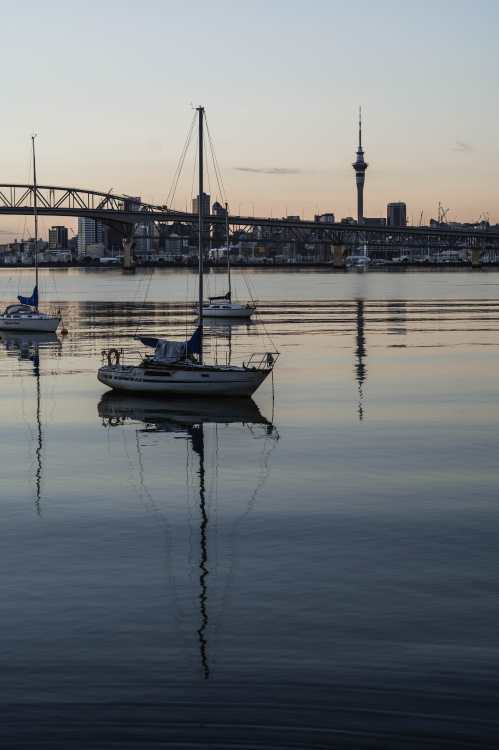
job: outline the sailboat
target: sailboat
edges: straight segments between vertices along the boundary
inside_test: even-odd
[[[226,294],[219,296],[213,296],[209,297],[209,303],[203,305],[203,317],[230,318],[250,318],[256,310],[256,305],[253,303],[240,304],[232,301],[231,273],[230,262],[229,226],[228,221],[228,204],[225,202],[226,230],[226,249],[228,290]]]
[[[33,167],[33,205],[35,229],[34,246],[35,272],[35,284],[31,297],[18,296],[18,303],[9,305],[0,316],[0,330],[19,331],[46,332],[55,333],[61,321],[61,315],[41,312],[39,308],[38,275],[38,223],[37,200],[36,164],[35,153],[35,134],[32,139]]]
[[[189,340],[181,342],[149,337],[138,337],[142,344],[154,349],[154,354],[144,356],[138,366],[121,363],[121,352],[115,348],[102,352],[108,362],[99,368],[97,375],[100,382],[116,390],[158,394],[200,396],[251,396],[272,371],[278,356],[278,352],[261,352],[252,354],[241,366],[228,364],[224,365],[205,363],[203,357],[203,322],[204,312],[203,275],[203,202],[198,200],[198,243],[199,325]],[[199,137],[199,196],[203,195],[203,133],[204,107],[198,107]]]
[[[367,270],[368,267],[371,261],[370,257],[367,254],[367,244],[363,243],[363,252],[359,254],[353,254],[347,257],[345,264],[347,268],[353,268],[357,270]]]

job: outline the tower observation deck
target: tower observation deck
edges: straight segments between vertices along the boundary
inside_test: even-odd
[[[364,216],[363,197],[365,178],[365,173],[368,166],[367,162],[364,159],[364,152],[362,146],[362,125],[361,108],[359,108],[359,129],[358,133],[359,139],[355,162],[352,165],[355,171],[356,176],[357,196],[357,219],[359,224],[363,223]]]

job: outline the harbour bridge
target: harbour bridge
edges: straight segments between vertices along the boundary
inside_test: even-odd
[[[477,260],[484,251],[499,252],[499,230],[474,226],[466,227],[457,227],[444,224],[434,227],[419,227],[409,226],[399,227],[351,223],[326,223],[304,220],[298,217],[276,218],[230,215],[227,219],[233,230],[245,230],[248,240],[255,241],[256,236],[263,241],[276,242],[300,242],[329,244],[346,252],[362,243],[367,243],[370,251],[399,248],[464,248],[470,250]],[[123,238],[125,257],[133,252],[135,227],[139,224],[155,223],[195,225],[198,221],[198,214],[174,210],[166,206],[146,203],[137,197],[72,187],[36,185],[36,208],[39,216],[74,218],[84,217],[99,221],[119,231]],[[0,184],[0,215],[32,215],[35,208],[35,189],[33,184]],[[205,227],[224,227],[226,216],[210,214],[204,217]]]

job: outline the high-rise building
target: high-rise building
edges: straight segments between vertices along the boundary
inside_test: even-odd
[[[97,244],[99,243],[106,244],[106,228],[101,222],[85,217],[80,217],[78,220],[78,254],[80,257],[84,256],[87,246]]]
[[[213,204],[212,209],[212,211],[213,215],[223,217],[227,214],[227,210],[217,201]]]
[[[223,223],[218,223],[213,226],[212,233],[212,244],[216,247],[219,245],[224,245],[227,240],[226,234],[227,234],[225,221],[228,211],[217,201],[213,203],[212,210],[212,215],[224,219]]]
[[[203,192],[202,197],[202,204],[201,202],[202,208],[203,216],[210,216],[210,195]],[[198,200],[199,196],[192,200],[192,211],[194,214],[198,214]]]
[[[62,249],[66,249],[68,246],[68,229],[64,226],[54,226],[49,229],[49,250]]]
[[[355,171],[356,176],[357,196],[357,220],[359,224],[363,222],[364,217],[363,194],[365,178],[365,173],[368,166],[364,159],[364,154],[362,146],[362,131],[361,108],[359,108],[359,133],[358,131],[359,142],[357,151],[356,160],[352,165]]]
[[[407,222],[406,217],[406,204],[403,202],[392,202],[387,204],[387,226],[406,226]]]

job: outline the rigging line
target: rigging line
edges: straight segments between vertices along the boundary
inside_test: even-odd
[[[188,320],[189,314],[188,310],[189,290],[189,274],[185,272],[185,304],[184,311],[185,333],[185,338],[187,341],[188,335],[188,325],[189,321]]]
[[[226,195],[225,188],[222,175],[216,155],[214,144],[209,127],[207,118],[205,113],[205,118],[206,128],[208,136],[208,140],[213,162],[215,174],[217,179],[219,189],[223,202],[226,202]]]
[[[166,515],[157,504],[151,492],[146,485],[145,480],[145,472],[140,444],[140,429],[135,430],[135,438],[139,485],[135,480],[134,476],[135,472],[135,465],[129,452],[126,437],[126,432],[122,431],[122,439],[128,471],[128,478],[130,487],[136,492],[137,496],[147,510],[152,511],[159,520],[161,526],[165,537],[166,565],[165,566],[171,589],[171,596],[174,604],[173,611],[173,618],[177,627],[178,632],[181,633],[181,629],[179,613],[180,608],[177,587],[175,582],[171,560],[172,538],[172,534],[169,522]]]
[[[257,312],[258,322],[261,326],[263,328],[264,336],[266,336],[274,349],[274,351],[277,351],[277,348],[264,322],[260,317],[258,310]],[[252,294],[250,286],[247,280],[246,276],[243,271],[241,275],[242,276],[252,302],[256,305],[256,302]]]
[[[166,205],[170,206],[174,199],[176,191],[183,167],[186,156],[191,140],[197,113],[194,113],[183,148],[182,149],[173,178],[171,187],[167,196]]]
[[[206,149],[204,152],[204,165],[205,173],[207,177],[208,187],[208,194],[211,195],[211,181],[210,176],[209,161],[207,151]],[[210,239],[211,237],[211,232],[210,234]]]
[[[149,293],[152,280],[153,272],[154,269],[151,267],[149,270],[149,278],[146,286],[145,293],[142,305],[143,312],[145,312],[145,307]],[[142,325],[143,317],[142,313],[141,313],[137,322],[135,332],[135,336],[137,336],[138,330],[140,325]]]
[[[266,326],[263,320],[260,320],[260,323],[264,331],[265,336],[267,337],[275,351],[277,352],[277,347]]]
[[[189,150],[192,139],[196,119],[196,115],[194,113],[191,123],[186,141],[184,145],[183,151],[180,159],[175,182],[172,193],[170,198],[173,203],[175,196],[176,192],[180,179],[183,170],[186,157]]]
[[[191,190],[191,202],[194,197],[194,185],[196,174],[197,161],[198,155],[197,156],[197,151],[196,149],[194,161],[193,172]]]
[[[267,483],[271,473],[271,457],[276,447],[279,436],[273,432],[267,432],[265,435],[261,454],[258,458],[257,482],[244,511],[234,521],[230,535],[229,568],[225,586],[221,596],[222,601],[219,615],[215,621],[213,630],[218,637],[223,626],[222,622],[232,592],[234,579],[240,556],[237,545],[237,538],[244,523],[254,511],[258,498]],[[251,424],[246,425],[255,440]],[[273,422],[265,428],[274,428]]]

